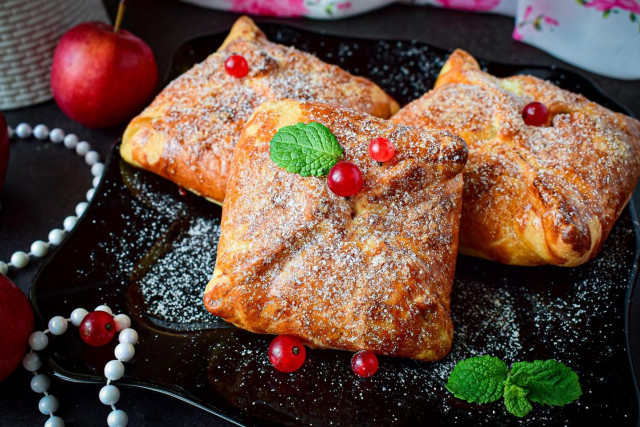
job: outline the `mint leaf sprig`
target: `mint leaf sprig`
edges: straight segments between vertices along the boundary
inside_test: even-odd
[[[270,157],[272,161],[285,170],[305,176],[325,176],[337,162],[343,154],[343,150],[336,138],[326,126],[316,122],[310,122],[309,124],[299,123],[280,128],[270,142]]]
[[[532,410],[531,402],[553,406],[563,406],[578,399],[582,393],[578,376],[573,370],[562,363],[554,360],[527,362],[515,362],[509,370],[505,362],[496,357],[486,355],[462,360],[455,366],[449,377],[446,388],[458,398],[473,403],[488,403],[496,401],[503,396],[506,410],[517,417],[524,417]]]

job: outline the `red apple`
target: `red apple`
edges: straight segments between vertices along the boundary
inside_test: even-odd
[[[0,112],[0,190],[1,190],[6,173],[8,165],[9,155],[9,141],[7,124],[3,116]]]
[[[70,30],[60,39],[54,54],[51,73],[51,87],[56,102],[62,111],[71,118],[90,128],[101,128],[119,124],[130,118],[145,106],[154,92],[158,81],[158,70],[152,50],[144,41],[127,31],[122,29],[115,31],[113,27],[100,22],[86,22],[78,25]]]
[[[27,350],[28,344],[28,339],[34,327],[34,318],[31,305],[24,293],[10,280],[0,272],[0,326],[0,370],[0,382],[10,375],[20,363]]]

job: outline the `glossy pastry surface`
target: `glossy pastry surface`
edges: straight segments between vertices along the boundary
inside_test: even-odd
[[[434,89],[404,108],[392,118],[393,122],[449,131],[463,138],[469,146],[469,160],[464,172],[465,181],[460,239],[460,252],[509,264],[524,265],[552,264],[566,266],[579,265],[597,256],[615,221],[628,201],[640,176],[640,121],[611,111],[584,98],[533,76],[519,75],[499,79],[482,71],[472,56],[458,49],[449,58],[440,73]],[[523,107],[534,101],[543,103],[549,111],[548,121],[542,126],[525,125],[522,115]]]
[[[310,346],[354,351],[368,349],[377,353],[426,360],[443,358],[450,350],[453,328],[449,308],[451,287],[455,268],[462,185],[461,172],[468,152],[462,139],[444,132],[410,128],[347,109],[326,104],[289,101],[267,102],[255,112],[241,135],[236,151],[223,208],[222,230],[214,274],[205,291],[205,305],[209,311],[236,325],[257,333],[298,335]],[[328,189],[326,177],[303,177],[280,168],[270,159],[269,142],[282,126],[313,122],[327,126],[344,149],[343,160],[354,163],[362,172],[364,184],[360,192],[348,198],[337,196]],[[375,137],[385,137],[394,143],[397,152],[391,161],[379,164],[368,155],[369,142]]]
[[[223,200],[234,148],[239,134],[253,110],[265,101],[288,98],[319,101],[348,106],[386,119],[398,109],[398,104],[371,81],[351,75],[337,66],[326,64],[314,56],[289,47],[270,42],[249,17],[241,17],[235,24],[220,49],[169,84],[145,110],[129,124],[123,137],[120,154],[128,162],[156,173],[194,192],[220,204]],[[240,55],[248,62],[249,71],[245,77],[234,77],[225,70],[225,62],[231,55]]]

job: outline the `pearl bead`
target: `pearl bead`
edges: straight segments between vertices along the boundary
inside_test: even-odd
[[[99,175],[97,176],[95,176],[92,181],[92,184],[94,188],[98,187],[99,184],[101,180],[101,176]]]
[[[119,332],[130,327],[131,325],[131,321],[129,317],[125,314],[119,314],[115,316],[114,315],[114,319],[116,324],[116,331]]]
[[[98,152],[94,151],[89,151],[85,156],[85,162],[90,166],[94,165],[95,164],[100,161],[100,156]]]
[[[33,134],[35,138],[42,141],[47,139],[49,135],[49,130],[47,126],[43,124],[37,124],[33,130]]]
[[[103,311],[108,313],[112,315],[113,317],[113,312],[111,308],[106,305],[100,305],[96,307],[94,311]]]
[[[14,129],[9,126],[7,126],[8,137],[11,139],[14,135],[15,133]]]
[[[120,343],[129,343],[133,345],[135,345],[138,341],[138,334],[134,329],[128,328],[121,331],[118,338]]]
[[[59,405],[58,401],[56,397],[52,395],[47,395],[40,399],[38,406],[39,409],[42,414],[47,415],[51,414],[57,410]]]
[[[43,350],[48,344],[48,337],[44,332],[40,331],[34,331],[30,336],[28,341],[30,346],[33,350],[38,351]]]
[[[111,411],[107,418],[107,423],[109,427],[125,427],[128,423],[128,415],[123,411],[118,409]]]
[[[104,170],[104,164],[99,162],[92,165],[91,170],[92,175],[95,177],[100,176],[103,174]]]
[[[0,262],[0,274],[6,275],[8,272],[8,266],[5,262],[1,261]]]
[[[65,135],[63,130],[59,128],[55,128],[50,131],[49,136],[50,139],[52,143],[56,144],[61,143],[64,139]]]
[[[65,235],[65,234],[64,230],[58,229],[54,229],[49,232],[48,237],[49,242],[54,245],[59,245],[63,242]]]
[[[49,389],[50,385],[50,379],[47,375],[43,374],[36,374],[31,380],[30,384],[33,391],[37,393],[44,393]]]
[[[91,201],[94,195],[96,189],[92,188],[88,190],[86,194],[86,199],[89,201]]]
[[[81,202],[76,206],[75,211],[75,212],[78,217],[82,216],[86,209],[88,205],[88,203],[86,202]]]
[[[76,145],[75,150],[78,155],[84,157],[91,149],[91,147],[89,143],[85,141],[81,141]]]
[[[67,321],[64,317],[60,316],[56,316],[51,318],[48,324],[48,328],[53,335],[61,335],[65,333],[67,329],[68,325]]]
[[[14,267],[18,268],[22,268],[26,266],[28,264],[29,258],[27,254],[22,251],[18,251],[11,255],[11,263]]]
[[[44,427],[64,427],[64,423],[63,419],[57,416],[51,416],[45,423]]]
[[[41,361],[38,354],[33,352],[30,352],[25,355],[22,361],[23,367],[28,371],[33,372],[38,370],[41,366]]]
[[[48,251],[48,245],[43,241],[39,240],[34,242],[33,242],[30,248],[30,251],[33,256],[40,258],[45,257]]]
[[[135,350],[133,345],[125,342],[126,343],[121,343],[117,345],[114,351],[115,357],[119,360],[124,362],[128,362],[133,358],[135,354]]]
[[[73,325],[77,327],[79,327],[83,320],[89,312],[83,308],[77,308],[72,311],[72,312],[70,316],[70,320]]]
[[[78,137],[74,134],[69,134],[64,137],[63,142],[65,147],[69,149],[74,149],[76,146],[78,142]]]
[[[26,123],[21,123],[16,127],[15,132],[20,138],[26,138],[30,137],[32,133],[32,129],[30,125]]]
[[[102,403],[106,405],[113,405],[119,401],[120,395],[120,391],[116,386],[112,385],[107,385],[102,387],[99,393],[99,398]]]
[[[63,228],[68,232],[70,232],[75,226],[77,222],[78,218],[75,216],[69,216],[64,219],[63,224]]]
[[[105,365],[104,372],[105,377],[110,380],[114,381],[119,379],[123,377],[124,371],[124,366],[122,362],[118,360],[111,360]]]

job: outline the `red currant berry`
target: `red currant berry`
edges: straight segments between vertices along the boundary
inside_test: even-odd
[[[344,162],[338,162],[330,171],[327,178],[328,187],[335,195],[346,197],[351,196],[359,192],[363,185],[363,178],[361,173],[357,166],[352,163],[342,161]]]
[[[387,139],[382,137],[378,137],[373,139],[370,143],[369,148],[369,154],[375,161],[380,162],[385,162],[390,160],[394,157],[395,153],[395,148],[392,142]]]
[[[352,369],[358,376],[366,378],[370,377],[375,374],[378,368],[378,360],[374,352],[366,350],[363,350],[356,353],[353,357],[351,363]]]
[[[95,347],[103,346],[112,340],[116,333],[116,324],[112,315],[103,311],[93,311],[85,316],[81,323],[79,328],[80,336],[85,343]]]
[[[522,116],[524,121],[527,125],[534,126],[542,126],[547,124],[548,118],[548,111],[545,105],[539,102],[531,102],[525,106],[522,112]]]
[[[279,371],[289,373],[297,370],[303,365],[306,357],[306,350],[301,340],[295,336],[287,335],[281,335],[274,338],[269,347],[268,354],[269,362]]]
[[[225,69],[228,74],[237,78],[241,78],[247,75],[249,71],[248,63],[244,57],[240,55],[232,55],[227,58],[224,63]]]

